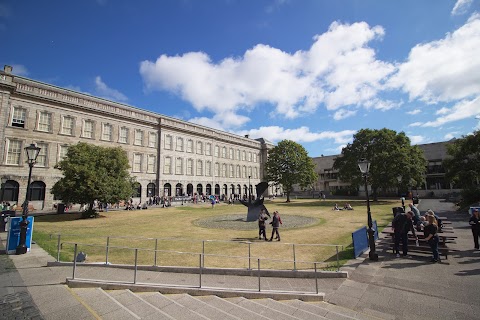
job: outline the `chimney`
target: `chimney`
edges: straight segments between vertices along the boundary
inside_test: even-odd
[[[4,65],[4,72],[8,74],[11,74],[12,72],[12,68],[13,70],[12,66],[6,65]]]

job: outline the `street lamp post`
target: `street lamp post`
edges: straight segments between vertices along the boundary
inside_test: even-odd
[[[8,180],[8,177],[6,176],[2,176],[1,179],[1,183],[2,195],[1,200],[3,203],[4,199],[5,185]]]
[[[402,176],[400,174],[397,178],[398,184],[398,188],[400,196],[401,196],[402,207],[404,212],[405,212],[405,199],[400,193],[401,192],[400,189],[402,180]]]
[[[251,186],[250,182],[251,176],[248,176],[249,185],[248,190],[249,204],[251,204]]]
[[[358,162],[358,166],[364,178],[365,189],[367,201],[368,228],[367,233],[368,233],[369,247],[370,247],[369,258],[372,261],[378,261],[378,255],[375,249],[375,242],[374,235],[375,231],[373,228],[369,199],[368,188],[368,182],[367,182],[370,165],[370,162],[367,160],[361,160]]]
[[[22,220],[20,223],[20,237],[19,244],[16,248],[16,254],[18,255],[27,253],[26,238],[27,230],[29,222],[27,221],[28,215],[28,206],[30,194],[30,185],[32,170],[41,149],[34,144],[30,144],[30,146],[26,147],[25,150],[27,154],[28,160],[29,170],[29,174],[27,184],[26,196],[25,200],[23,204],[22,216]]]

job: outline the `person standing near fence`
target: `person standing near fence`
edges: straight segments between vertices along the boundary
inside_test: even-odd
[[[480,214],[478,209],[474,209],[474,210],[471,217],[469,221],[471,228],[474,240],[474,245],[475,249],[479,250],[479,246],[480,226]]]
[[[271,237],[268,241],[272,241],[275,234],[276,234],[276,238],[279,242],[280,241],[280,237],[279,230],[278,230],[281,224],[283,224],[279,214],[278,211],[275,211],[272,218],[272,222],[269,223],[272,225],[272,232]]]

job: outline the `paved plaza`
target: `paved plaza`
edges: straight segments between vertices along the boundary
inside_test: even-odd
[[[355,259],[341,269],[349,272],[349,279],[320,279],[319,284],[319,291],[325,293],[325,299],[328,303],[347,308],[379,319],[480,319],[480,298],[478,287],[480,283],[480,251],[474,251],[467,214],[454,212],[452,204],[429,199],[421,201],[420,209],[424,211],[430,208],[440,215],[448,217],[458,237],[456,243],[450,246],[452,250],[448,259],[438,264],[430,264],[428,255],[413,253],[411,258],[395,258],[389,247],[389,239],[380,239],[377,250],[380,258],[378,262],[371,262],[364,258]],[[72,266],[57,266],[47,267],[47,263],[56,260],[34,244],[31,252],[25,255],[15,256],[0,255],[0,319],[91,319],[98,318],[77,292],[65,285],[66,278],[72,276]],[[265,289],[276,289],[289,290],[296,289],[313,290],[312,279],[290,279],[271,278],[262,280]],[[236,287],[243,283],[255,287],[256,280],[249,277],[204,275],[204,286]],[[102,278],[106,272],[115,279],[124,277],[131,281],[131,270],[96,268],[85,269],[79,268],[80,276]],[[199,275],[158,273],[154,276],[160,281],[167,279],[171,282],[183,282],[194,286]],[[2,249],[4,249],[6,233],[0,233]]]

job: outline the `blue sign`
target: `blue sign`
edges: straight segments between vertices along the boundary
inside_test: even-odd
[[[8,254],[16,254],[16,248],[20,241],[20,223],[23,218],[21,217],[10,217],[8,222],[9,226],[7,238],[7,247],[6,249]],[[27,227],[26,240],[27,251],[31,251],[30,250],[32,239],[33,226],[34,220],[34,216],[30,216],[26,219],[29,223]]]
[[[354,251],[354,257],[356,258],[365,252],[368,248],[367,228],[366,227],[362,227],[352,233],[352,239]]]

